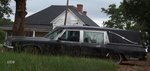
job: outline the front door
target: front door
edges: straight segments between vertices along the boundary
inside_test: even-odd
[[[80,43],[81,45],[80,40],[80,31],[76,30],[66,30],[62,35],[62,36],[58,38],[59,41],[61,45],[61,50],[62,54],[71,55],[79,56],[81,52]]]

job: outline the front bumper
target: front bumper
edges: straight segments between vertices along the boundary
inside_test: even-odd
[[[14,47],[10,45],[7,45],[5,42],[3,45],[4,48],[13,49]]]
[[[11,49],[15,48],[13,46],[5,45],[4,46],[6,48]]]

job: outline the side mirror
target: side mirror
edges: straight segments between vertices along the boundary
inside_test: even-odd
[[[60,38],[59,36],[58,40],[62,40],[61,36]]]
[[[60,36],[57,40],[57,42],[60,42],[61,41],[61,37]]]

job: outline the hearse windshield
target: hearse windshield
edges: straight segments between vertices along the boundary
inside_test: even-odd
[[[64,30],[60,29],[54,29],[54,30],[48,33],[45,37],[46,38],[48,38],[53,40]]]

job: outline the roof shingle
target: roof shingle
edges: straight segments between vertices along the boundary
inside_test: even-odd
[[[29,25],[53,25],[49,23],[52,21],[63,12],[65,11],[66,7],[65,5],[53,5],[49,7],[34,14],[26,18],[26,24]],[[84,22],[86,26],[98,26],[95,22],[90,19],[89,17],[82,13],[80,14],[77,12],[76,7],[72,6],[68,6],[69,9],[78,17]]]

